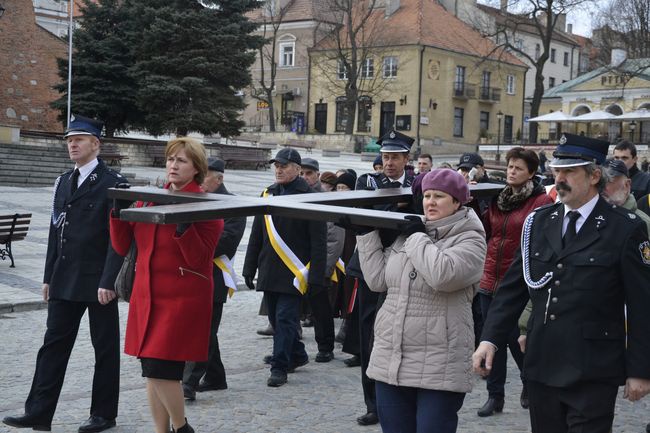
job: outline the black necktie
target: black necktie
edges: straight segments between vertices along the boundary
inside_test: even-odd
[[[79,175],[80,175],[79,169],[76,168],[73,173],[71,179],[71,195],[75,195],[73,194],[77,191]]]
[[[563,245],[568,246],[572,242],[575,237],[577,232],[576,229],[576,223],[581,214],[577,211],[572,211],[568,212],[569,220],[567,228],[565,234],[563,238]]]

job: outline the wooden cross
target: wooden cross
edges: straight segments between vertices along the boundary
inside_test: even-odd
[[[158,203],[159,206],[126,209],[121,211],[120,218],[127,221],[163,224],[185,223],[241,216],[263,215],[267,214],[309,220],[340,222],[346,220],[353,224],[380,228],[397,229],[405,222],[405,217],[410,214],[362,208],[359,207],[400,202],[411,202],[411,188],[390,188],[374,190],[360,190],[340,192],[329,192],[262,197],[251,197],[206,193],[187,193],[149,187],[135,187],[128,189],[110,188],[107,194],[111,198]],[[470,193],[474,199],[497,194],[505,185],[488,183],[470,185]]]

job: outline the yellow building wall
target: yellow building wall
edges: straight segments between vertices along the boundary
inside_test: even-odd
[[[513,117],[513,140],[521,126],[523,111],[524,79],[525,68],[495,62],[481,62],[479,58],[429,47],[424,48],[422,66],[422,89],[420,107],[418,107],[418,95],[421,46],[407,46],[378,50],[373,54],[375,74],[382,74],[383,56],[398,56],[398,70],[397,77],[383,80],[380,91],[376,91],[373,97],[371,132],[359,133],[356,123],[354,128],[355,134],[365,134],[378,137],[380,129],[381,102],[395,102],[395,116],[411,115],[411,129],[400,131],[416,138],[418,122],[420,122],[420,136],[422,140],[436,140],[463,143],[479,143],[480,110],[490,112],[489,135],[496,137],[498,128],[496,112],[500,111]],[[336,109],[336,96],[344,96],[343,81],[332,83],[333,79],[325,77],[326,73],[333,74],[334,66],[323,67],[323,53],[313,52],[312,57],[309,130],[313,131],[315,126],[315,103],[327,103],[327,134],[335,133]],[[476,97],[465,100],[453,97],[456,65],[465,66],[466,70],[465,82],[476,88]],[[493,102],[479,101],[478,96],[483,70],[490,70],[492,74],[490,87],[499,88],[501,93],[501,101]],[[464,108],[463,137],[454,137],[454,107]],[[506,77],[509,73],[515,76],[515,92],[511,95],[506,93]],[[500,131],[503,137],[503,119]]]

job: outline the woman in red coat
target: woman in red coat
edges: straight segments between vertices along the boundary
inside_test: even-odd
[[[185,361],[207,361],[213,291],[212,268],[213,254],[223,228],[222,220],[173,225],[125,222],[114,216],[111,218],[110,231],[113,249],[125,256],[134,238],[138,249],[135,279],[130,302],[125,341],[125,352],[141,360],[143,377],[147,377],[147,393],[157,433],[168,433],[171,419],[173,432],[195,432],[185,419],[183,393],[181,383]],[[173,191],[201,192],[200,186],[207,171],[207,161],[203,145],[195,139],[184,137],[169,141],[166,148],[167,188]],[[119,213],[123,203],[113,211]]]
[[[484,323],[489,313],[489,307],[500,282],[513,261],[519,246],[524,220],[533,209],[553,202],[546,194],[543,186],[533,180],[539,165],[539,158],[535,152],[519,147],[514,147],[506,154],[507,168],[507,185],[491,203],[483,218],[487,239],[487,254],[482,278],[480,282],[479,297]],[[488,400],[478,412],[479,416],[486,417],[502,411],[504,403],[504,393],[507,365],[507,349],[499,350],[493,362],[493,368],[487,379]],[[513,358],[521,370],[523,364],[523,355],[517,341],[519,330],[515,327],[507,343]],[[521,404],[525,409],[528,405],[524,382],[524,390],[521,397]]]

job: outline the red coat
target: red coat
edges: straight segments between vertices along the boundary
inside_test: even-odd
[[[484,272],[480,282],[480,289],[482,293],[493,294],[497,288],[514,259],[514,255],[520,245],[522,228],[526,217],[536,208],[554,202],[546,193],[543,187],[536,185],[531,196],[518,208],[509,212],[502,212],[497,205],[497,196],[492,201],[483,218],[487,239],[487,253],[484,268]]]
[[[176,224],[165,225],[127,222],[111,217],[110,232],[113,247],[119,255],[126,255],[134,236],[138,250],[135,280],[130,302],[125,341],[125,353],[133,356],[178,361],[207,361],[213,294],[212,263],[214,251],[223,228],[223,220],[192,223],[180,237],[175,236]],[[192,182],[182,190],[188,192],[201,192],[198,183]]]

